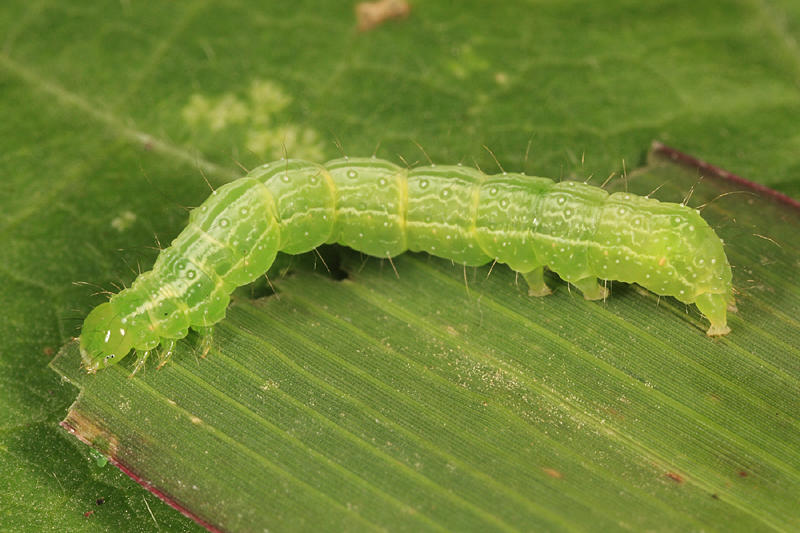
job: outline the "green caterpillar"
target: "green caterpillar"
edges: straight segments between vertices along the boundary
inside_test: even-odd
[[[670,295],[685,303],[694,303],[710,322],[708,336],[728,334],[726,311],[733,303],[730,268],[721,241],[695,209],[625,193],[608,194],[604,189],[572,181],[555,182],[549,179],[509,173],[489,175],[461,166],[431,166],[407,169],[377,158],[342,158],[321,165],[301,160],[282,160],[256,168],[247,175],[220,188],[190,214],[188,226],[158,257],[151,271],[140,274],[133,284],[93,310],[84,321],[80,342],[83,364],[89,372],[117,363],[134,348],[139,358],[134,373],[160,343],[162,365],[171,353],[177,340],[186,336],[190,327],[199,332],[205,352],[210,344],[211,326],[224,318],[232,290],[264,274],[280,251],[291,254],[305,253],[324,243],[340,243],[372,256],[391,258],[407,250],[424,251],[472,267],[495,260],[522,274],[533,296],[550,294],[542,274],[545,266],[579,289],[587,300],[604,299],[608,292],[597,279],[635,282],[659,295]]]

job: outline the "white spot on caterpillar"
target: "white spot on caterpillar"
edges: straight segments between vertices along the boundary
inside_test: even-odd
[[[122,232],[126,230],[131,227],[136,220],[136,216],[133,212],[129,211],[124,211],[118,216],[114,218],[111,222],[111,227],[118,231]]]

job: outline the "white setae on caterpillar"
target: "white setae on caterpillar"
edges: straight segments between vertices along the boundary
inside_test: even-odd
[[[550,179],[511,173],[489,175],[461,166],[430,166],[408,169],[374,158],[342,158],[321,164],[299,160],[281,160],[254,169],[248,175],[217,189],[202,205],[191,212],[188,225],[158,257],[151,271],[140,274],[133,284],[94,309],[85,320],[79,342],[83,363],[89,373],[117,363],[133,349],[139,357],[134,372],[142,366],[149,353],[162,343],[161,364],[169,357],[177,340],[187,336],[189,327],[199,331],[206,352],[210,344],[211,326],[224,318],[232,290],[264,274],[280,251],[291,254],[305,253],[324,243],[339,243],[372,256],[390,258],[406,251],[424,251],[471,267],[497,260],[523,275],[533,297],[551,293],[542,276],[545,266],[579,289],[588,300],[605,299],[607,292],[597,279],[635,282],[657,294],[670,295],[685,303],[694,303],[710,322],[709,336],[728,334],[726,311],[733,303],[731,270],[720,239],[694,208],[624,193],[608,194],[604,189],[572,181],[555,182]]]

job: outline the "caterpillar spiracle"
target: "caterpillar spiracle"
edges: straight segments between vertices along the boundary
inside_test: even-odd
[[[160,343],[162,364],[190,328],[198,331],[206,352],[210,346],[211,326],[224,318],[232,290],[265,274],[279,251],[291,254],[305,253],[324,243],[339,243],[372,256],[390,258],[406,251],[424,251],[471,267],[493,261],[504,263],[523,276],[533,297],[551,293],[542,276],[545,266],[579,289],[587,300],[605,299],[607,292],[597,279],[634,282],[659,295],[670,295],[687,304],[694,303],[710,322],[709,336],[728,334],[726,311],[733,303],[731,271],[721,240],[695,209],[627,193],[615,193],[574,181],[560,181],[512,173],[489,175],[468,167],[435,165],[408,169],[374,158],[340,158],[321,165],[301,160],[281,160],[258,167],[245,176],[218,188],[201,206],[190,212],[188,225],[157,258],[152,270],[139,275],[133,284],[94,309],[85,320],[79,342],[83,364],[89,372],[117,363],[134,349],[139,357],[134,373]]]

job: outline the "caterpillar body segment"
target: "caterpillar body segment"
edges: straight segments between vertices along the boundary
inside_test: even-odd
[[[609,194],[599,187],[508,173],[489,175],[461,166],[428,166],[409,170],[376,158],[343,158],[322,165],[300,160],[282,160],[253,169],[248,175],[217,189],[201,206],[190,213],[188,225],[158,257],[151,271],[141,274],[132,285],[89,313],[81,333],[82,362],[89,372],[114,364],[134,349],[139,355],[138,370],[150,352],[163,342],[162,364],[172,351],[173,341],[187,336],[189,327],[200,331],[207,352],[211,326],[224,318],[231,291],[267,272],[278,251],[294,254],[306,252],[324,243],[340,243],[372,256],[391,258],[406,251],[424,251],[471,267],[497,260],[523,275],[532,296],[550,294],[542,274],[545,266],[576,287],[589,299],[604,299],[608,293],[597,278],[637,283],[657,294],[673,296],[686,303],[695,303],[711,324],[707,335],[727,334],[726,309],[733,304],[730,269],[721,241],[695,209],[625,193]]]

